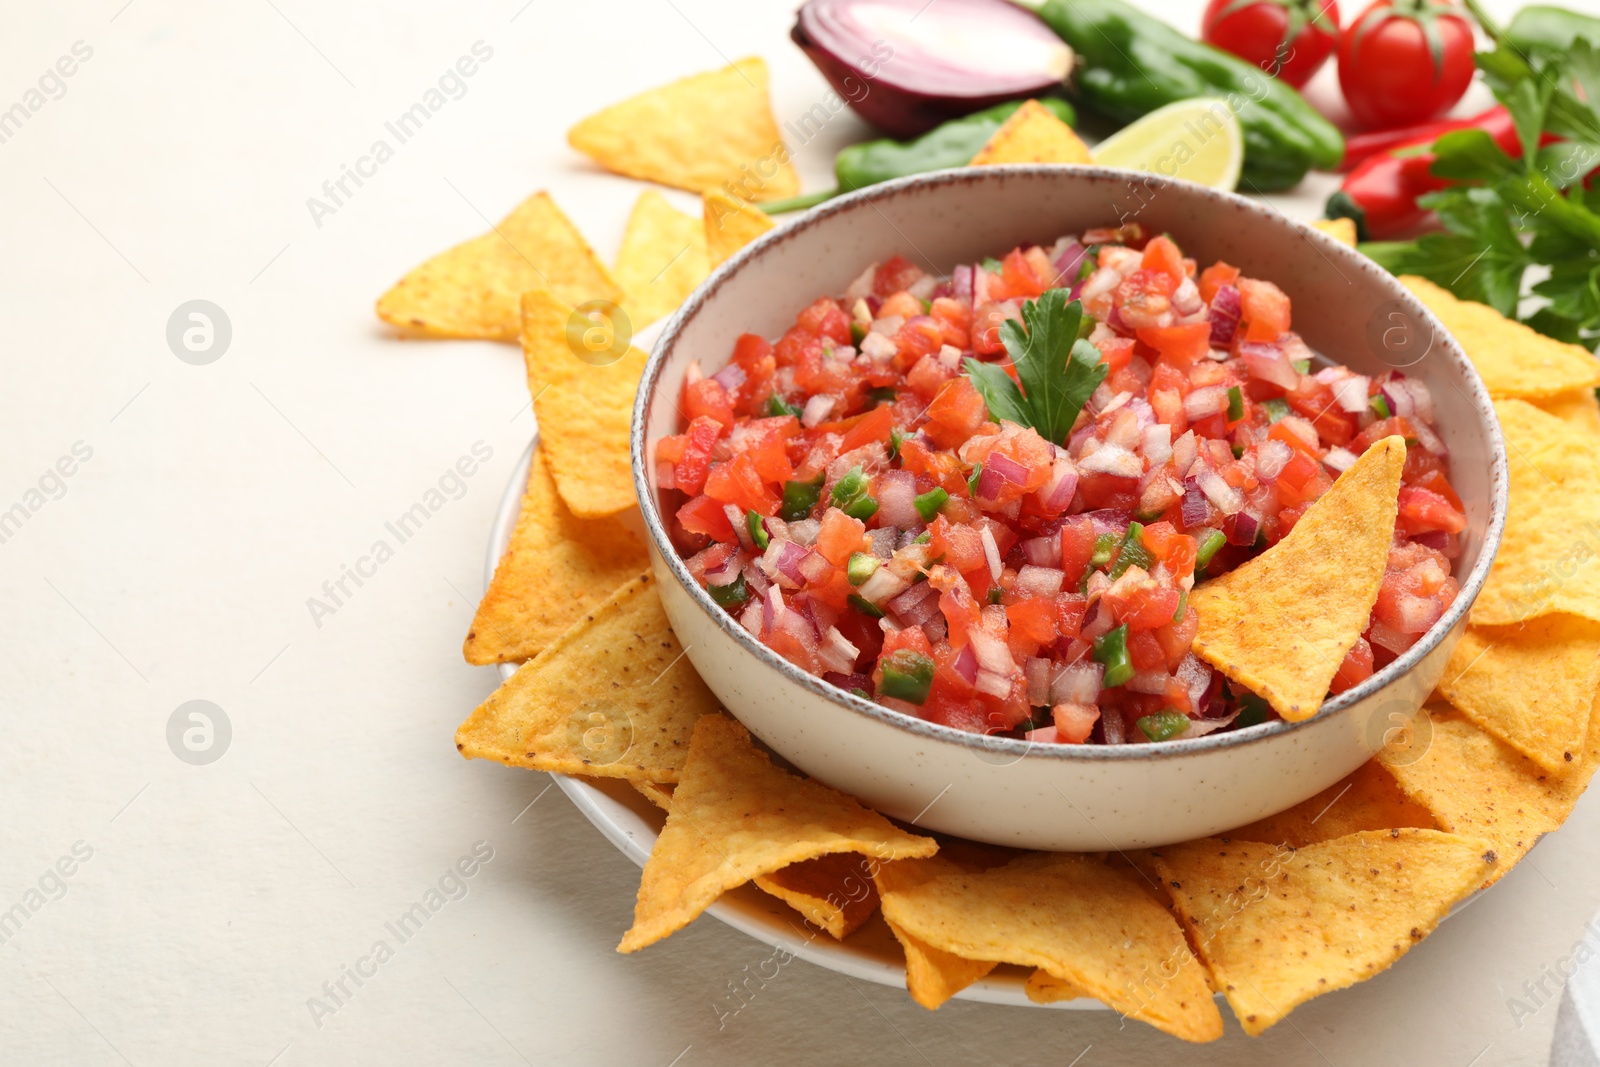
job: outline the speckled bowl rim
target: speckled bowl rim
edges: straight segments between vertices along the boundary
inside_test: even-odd
[[[670,319],[648,358],[635,402],[630,433],[631,465],[644,526],[656,552],[696,606],[758,662],[817,696],[878,724],[934,742],[994,755],[1073,762],[1168,760],[1256,744],[1339,714],[1386,689],[1419,664],[1468,613],[1499,550],[1507,508],[1507,462],[1503,439],[1486,387],[1462,349],[1438,319],[1410,291],[1368,257],[1316,229],[1293,221],[1266,203],[1191,183],[1117,168],[1047,164],[1028,164],[940,171],[889,181],[828,201],[787,225],[766,233],[719,266]],[[768,250],[829,222],[858,204],[891,200],[906,192],[949,186],[974,186],[1003,180],[1010,175],[1125,185],[1132,178],[1156,192],[1169,189],[1259,216],[1284,229],[1286,236],[1303,238],[1335,264],[1372,275],[1408,313],[1429,325],[1438,354],[1452,361],[1476,410],[1491,453],[1489,518],[1480,555],[1450,609],[1406,653],[1362,683],[1325,703],[1315,716],[1298,723],[1279,721],[1199,737],[1146,744],[1102,745],[1054,745],[966,732],[910,716],[845,692],[790,663],[758,641],[693,580],[664,527],[656,500],[652,466],[644,455],[646,429],[662,371],[686,325],[719,296],[720,288]]]

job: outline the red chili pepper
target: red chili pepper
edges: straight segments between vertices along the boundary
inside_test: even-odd
[[[1476,115],[1461,119],[1446,119],[1387,129],[1376,130],[1347,136],[1345,152],[1338,169],[1347,173],[1372,155],[1419,142],[1431,142],[1446,133],[1461,129],[1476,127],[1489,129],[1492,124],[1498,129],[1498,123],[1510,117],[1503,105],[1496,105]]]
[[[1347,175],[1339,191],[1330,196],[1326,209],[1329,218],[1350,217],[1356,221],[1361,240],[1388,238],[1403,235],[1419,226],[1429,214],[1415,202],[1425,194],[1447,187],[1452,182],[1429,173],[1435,158],[1431,150],[1434,140],[1453,129],[1478,128],[1487,131],[1503,151],[1515,158],[1521,156],[1521,146],[1514,123],[1504,107],[1494,107],[1468,120],[1437,124],[1437,128],[1368,156]]]

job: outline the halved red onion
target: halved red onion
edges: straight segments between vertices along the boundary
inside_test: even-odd
[[[1060,592],[1065,582],[1065,573],[1060,569],[1029,564],[1020,568],[1017,574],[1014,588],[1019,594],[1038,597],[1050,597]]]
[[[882,525],[904,528],[918,525],[922,520],[915,506],[917,489],[914,475],[909,471],[901,469],[892,469],[880,475],[873,485],[879,505],[877,516]]]
[[[1022,542],[1019,547],[1030,565],[1040,567],[1058,567],[1062,560],[1060,535],[1030,538]]]
[[[1196,479],[1200,489],[1210,503],[1225,515],[1236,515],[1244,508],[1244,493],[1228,484],[1217,472],[1208,469],[1199,474]]]
[[[1351,375],[1339,379],[1332,383],[1331,388],[1338,406],[1343,411],[1354,414],[1365,412],[1369,406],[1368,391],[1370,378],[1360,375]]]
[[[1095,704],[1098,700],[1102,687],[1104,668],[1101,663],[1081,661],[1061,668],[1050,682],[1050,701],[1052,705],[1062,703]]]
[[[810,0],[800,8],[791,36],[833,87],[863,118],[896,138],[913,138],[947,120],[1009,100],[1039,95],[1060,86],[1072,68],[1074,52],[1038,18],[1002,0],[966,0],[929,5],[925,0]]]
[[[1211,324],[1211,344],[1221,347],[1232,345],[1241,315],[1242,305],[1239,289],[1231,285],[1222,285],[1215,293],[1211,302],[1208,317]]]
[[[1184,413],[1190,420],[1197,420],[1225,412],[1229,408],[1228,387],[1221,385],[1214,385],[1194,389],[1183,400]]]

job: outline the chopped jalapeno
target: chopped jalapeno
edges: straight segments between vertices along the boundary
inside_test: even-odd
[[[867,395],[867,399],[875,405],[882,402],[893,402],[897,397],[897,393],[895,389],[891,387],[877,387],[870,390]]]
[[[1269,714],[1269,706],[1264,699],[1252,693],[1242,693],[1239,697],[1240,711],[1235,721],[1235,727],[1253,726],[1266,721]]]
[[[999,605],[1004,594],[1004,590],[997,586],[991,587],[987,595],[988,604]]]
[[[1125,623],[1095,639],[1093,644],[1092,659],[1104,665],[1103,687],[1108,688],[1122,685],[1132,678],[1135,673],[1127,648],[1129,626]]]
[[[992,257],[986,257],[982,262],[982,266],[985,271],[994,274],[998,274],[1002,272],[1002,265],[999,260]]]
[[[918,705],[924,704],[929,694],[935,669],[933,660],[921,653],[909,648],[899,648],[889,654],[882,659],[882,675],[878,688],[880,694]]]
[[[1155,558],[1143,545],[1142,538],[1143,526],[1137,522],[1131,522],[1119,546],[1116,562],[1109,573],[1109,577],[1114,580],[1123,576],[1130,567],[1136,566],[1148,571]]]
[[[858,321],[852,321],[850,328],[852,343],[859,346],[864,339],[868,331],[867,325]]]
[[[749,593],[745,579],[742,573],[733,582],[722,585],[708,585],[708,591],[715,602],[725,608],[732,608],[743,604],[749,597]]]
[[[777,391],[770,395],[766,405],[766,416],[771,417],[792,416],[799,417],[803,411],[800,407],[789,404]]]
[[[1181,590],[1179,598],[1178,605],[1173,617],[1175,622],[1180,622],[1186,613],[1189,590]]]
[[[770,537],[763,525],[763,517],[752,509],[747,511],[746,520],[747,528],[753,542],[757,549],[764,551],[769,547]]]
[[[890,429],[889,454],[892,459],[899,460],[901,444],[904,438],[902,433],[898,427]]]
[[[914,544],[926,544],[930,542],[932,536],[930,531],[924,531],[916,537],[913,541]]]
[[[1274,424],[1289,414],[1290,409],[1286,400],[1282,398],[1271,398],[1259,402],[1258,406],[1267,414],[1270,423]]]
[[[1115,534],[1105,533],[1097,536],[1094,542],[1090,563],[1093,568],[1102,567],[1109,563],[1118,544],[1118,539]]]
[[[941,507],[948,501],[948,492],[942,488],[936,487],[926,493],[917,495],[914,499],[914,506],[924,522],[931,522]]]
[[[979,480],[984,466],[980,462],[975,464],[968,479],[969,496],[976,496],[977,486]]]
[[[1235,459],[1242,459],[1246,448],[1242,445],[1236,444],[1230,447]]]
[[[799,521],[807,518],[820,497],[825,478],[825,473],[820,473],[814,478],[807,481],[790,480],[785,483],[780,515],[784,521]]]
[[[1163,741],[1179,736],[1188,730],[1190,721],[1188,716],[1171,709],[1165,709],[1154,714],[1138,718],[1136,724],[1142,733],[1152,742]]]
[[[1199,539],[1196,552],[1196,562],[1197,570],[1205,567],[1222,547],[1226,541],[1226,537],[1220,530],[1208,529]]]
[[[1227,411],[1227,422],[1238,422],[1244,418],[1244,405],[1242,391],[1239,386],[1231,386],[1227,391],[1228,404]]]
[[[882,563],[876,556],[862,552],[856,552],[851,555],[847,563],[847,576],[851,585],[858,587],[865,583]]]
[[[1304,375],[1309,374],[1311,361],[1308,359],[1291,360],[1291,364],[1298,374]]]
[[[876,619],[884,617],[884,612],[874,604],[857,594],[849,594],[847,601],[850,605],[870,617]]]
[[[1386,419],[1392,417],[1392,413],[1386,398],[1381,393],[1372,396],[1369,402],[1370,406],[1379,419]]]
[[[871,694],[867,691],[859,687],[853,687],[850,691],[852,695],[865,699],[871,700]]]

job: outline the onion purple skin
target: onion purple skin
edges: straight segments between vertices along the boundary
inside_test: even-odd
[[[879,41],[820,40],[812,1],[801,7],[790,36],[844,101],[863,119],[890,136],[903,140],[921,135],[947,121],[1006,102],[1036,97],[1063,86],[1063,75],[1042,70],[1032,77],[1011,75],[998,87],[993,73],[974,70],[965,84],[948,80],[936,90],[891,82],[880,69],[870,74],[859,64],[871,60]],[[1059,38],[1040,21],[1040,36],[1060,45]],[[930,10],[927,17],[939,17],[940,11]]]

